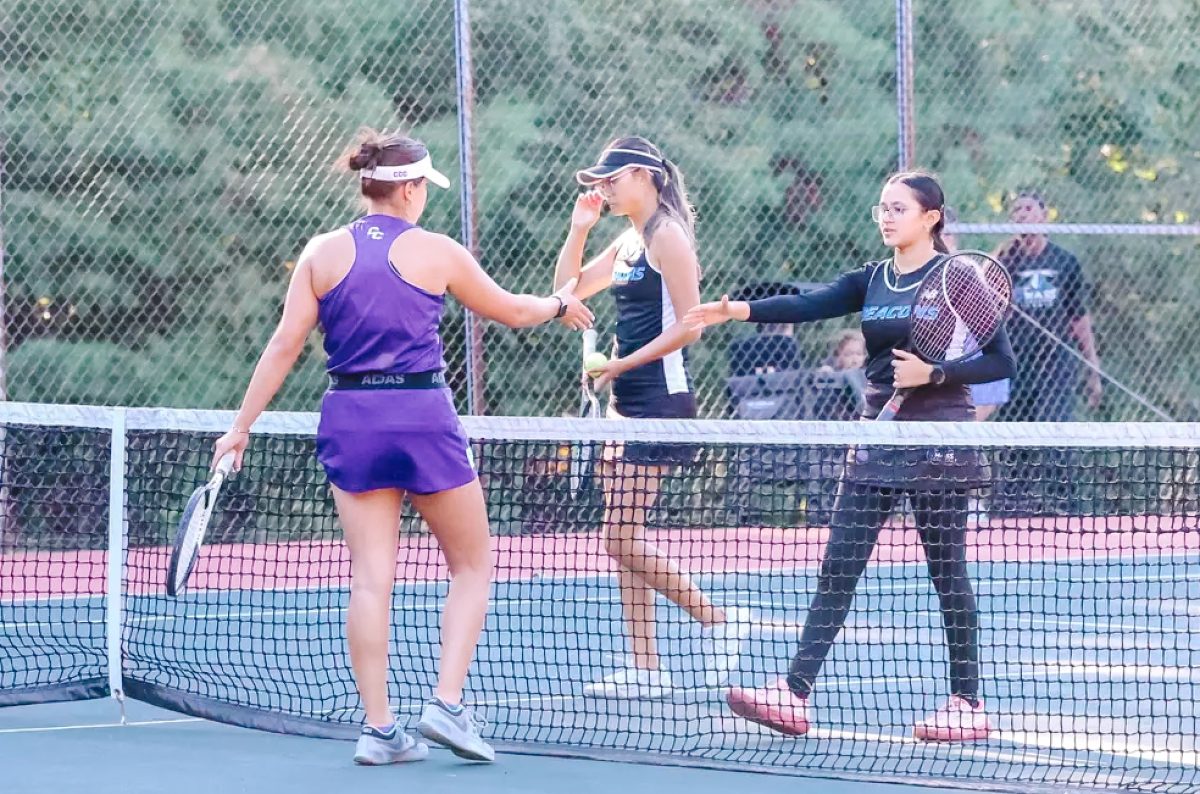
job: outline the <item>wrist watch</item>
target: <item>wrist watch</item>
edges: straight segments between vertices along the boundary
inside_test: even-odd
[[[556,314],[555,313],[555,318],[562,318],[565,314],[567,310],[567,305],[563,299],[555,294],[554,298],[559,301],[559,308]]]
[[[946,374],[943,368],[938,365],[934,365],[929,376],[931,385],[939,386],[945,383],[946,378]]]

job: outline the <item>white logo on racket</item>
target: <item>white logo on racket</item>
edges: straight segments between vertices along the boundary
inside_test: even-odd
[[[925,291],[922,296],[922,300],[929,301],[935,300],[938,296],[938,290],[935,288],[930,288]]]
[[[367,236],[374,240],[380,240],[384,238],[384,234],[380,228],[376,226],[371,226],[367,231]]]

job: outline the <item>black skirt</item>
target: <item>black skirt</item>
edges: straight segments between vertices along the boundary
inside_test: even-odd
[[[844,477],[845,481],[880,487],[919,491],[943,491],[972,489],[991,485],[992,475],[987,454],[981,449],[958,446],[943,446],[919,444],[906,446],[856,445],[847,450]],[[974,421],[974,408],[970,400],[969,386],[961,385],[936,387],[928,386],[918,388],[908,396],[895,421]],[[868,387],[863,420],[872,421],[891,396],[892,390],[872,384]]]
[[[633,464],[660,466],[690,465],[696,462],[701,449],[697,444],[660,442],[606,443],[603,459],[612,461],[618,460]],[[636,401],[615,401],[609,406],[608,415],[612,418],[668,418],[691,419],[697,416],[698,410],[694,394],[690,392],[672,394],[658,394]]]

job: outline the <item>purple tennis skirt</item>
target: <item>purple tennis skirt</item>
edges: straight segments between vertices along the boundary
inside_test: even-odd
[[[449,389],[423,389],[415,390],[329,391],[323,399],[317,438],[317,457],[332,484],[347,492],[362,492],[385,488],[396,488],[419,494],[430,494],[459,487],[475,480],[476,474],[467,437],[455,410]]]

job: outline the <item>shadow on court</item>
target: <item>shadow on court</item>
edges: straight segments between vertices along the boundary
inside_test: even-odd
[[[346,742],[290,737],[242,729],[190,718],[134,702],[127,704],[129,725],[117,725],[117,704],[105,700],[0,709],[0,790],[12,794],[57,791],[86,791],[92,794],[146,794],[170,791],[174,794],[259,794],[374,790],[419,791],[425,794],[484,792],[500,794],[560,791],[634,794],[682,791],[722,793],[746,788],[765,794],[802,791],[806,794],[911,794],[928,788],[636,764],[505,754],[492,766],[462,763],[447,752],[437,751],[420,764],[379,768],[359,768],[351,762],[352,746]],[[965,789],[937,789],[965,794]]]

